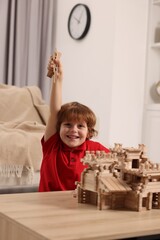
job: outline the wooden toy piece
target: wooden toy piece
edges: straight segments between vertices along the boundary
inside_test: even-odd
[[[58,66],[55,65],[53,69],[53,71],[49,70],[48,69],[47,75],[50,79],[51,78],[54,76],[55,78],[55,76],[58,71]],[[53,55],[52,59],[58,59],[59,60],[61,56],[61,53],[56,50],[55,51]],[[54,80],[55,82],[55,79]]]
[[[89,166],[82,172],[80,181],[77,185],[78,197],[78,202],[81,203],[93,204],[97,206],[99,210],[106,209],[128,209],[136,211],[149,210],[156,208],[160,210],[160,164],[151,162],[147,157],[146,146],[141,143],[138,148],[129,147],[131,148],[123,148],[121,144],[115,144],[114,148],[110,148],[110,153],[106,154],[100,151],[95,152],[91,152],[87,151],[86,155],[81,161]]]

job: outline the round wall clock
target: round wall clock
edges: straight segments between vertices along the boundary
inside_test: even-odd
[[[88,32],[88,31],[90,27],[91,20],[91,16],[90,11],[87,5],[83,4],[78,4],[74,6],[71,11],[68,20],[68,31],[70,35],[73,39],[79,40],[84,38]]]

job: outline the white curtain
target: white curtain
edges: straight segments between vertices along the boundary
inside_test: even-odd
[[[56,0],[0,0],[0,82],[2,83],[19,86],[34,85],[39,86],[42,91],[42,94],[45,100],[48,100],[49,90],[50,86],[50,82],[46,77],[48,60],[54,49],[54,45],[56,28]]]

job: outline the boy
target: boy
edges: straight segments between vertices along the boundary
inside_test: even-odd
[[[80,180],[81,173],[86,166],[83,165],[80,160],[84,157],[86,151],[91,151],[102,150],[106,152],[110,151],[105,147],[99,143],[90,140],[93,136],[97,135],[97,131],[95,129],[96,121],[96,117],[92,110],[86,106],[77,102],[73,102],[62,105],[62,88],[63,74],[62,65],[60,59],[59,60],[60,53],[56,52],[54,57],[51,57],[48,65],[49,75],[52,76],[52,86],[50,100],[50,114],[46,128],[44,136],[42,139],[43,158],[41,167],[40,178],[39,191],[51,191],[72,190],[76,189],[75,182]]]

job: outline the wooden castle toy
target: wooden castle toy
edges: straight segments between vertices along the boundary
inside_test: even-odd
[[[80,182],[77,182],[77,188],[78,202],[97,205],[98,209],[128,209],[136,211],[155,209],[153,208],[160,209],[160,163],[152,163],[148,158],[146,154],[146,148],[144,144],[139,144],[138,148],[123,148],[121,144],[115,144],[115,146],[110,149],[110,153],[106,153],[102,151],[90,152],[86,152],[86,156],[80,161],[89,166],[82,172]]]

